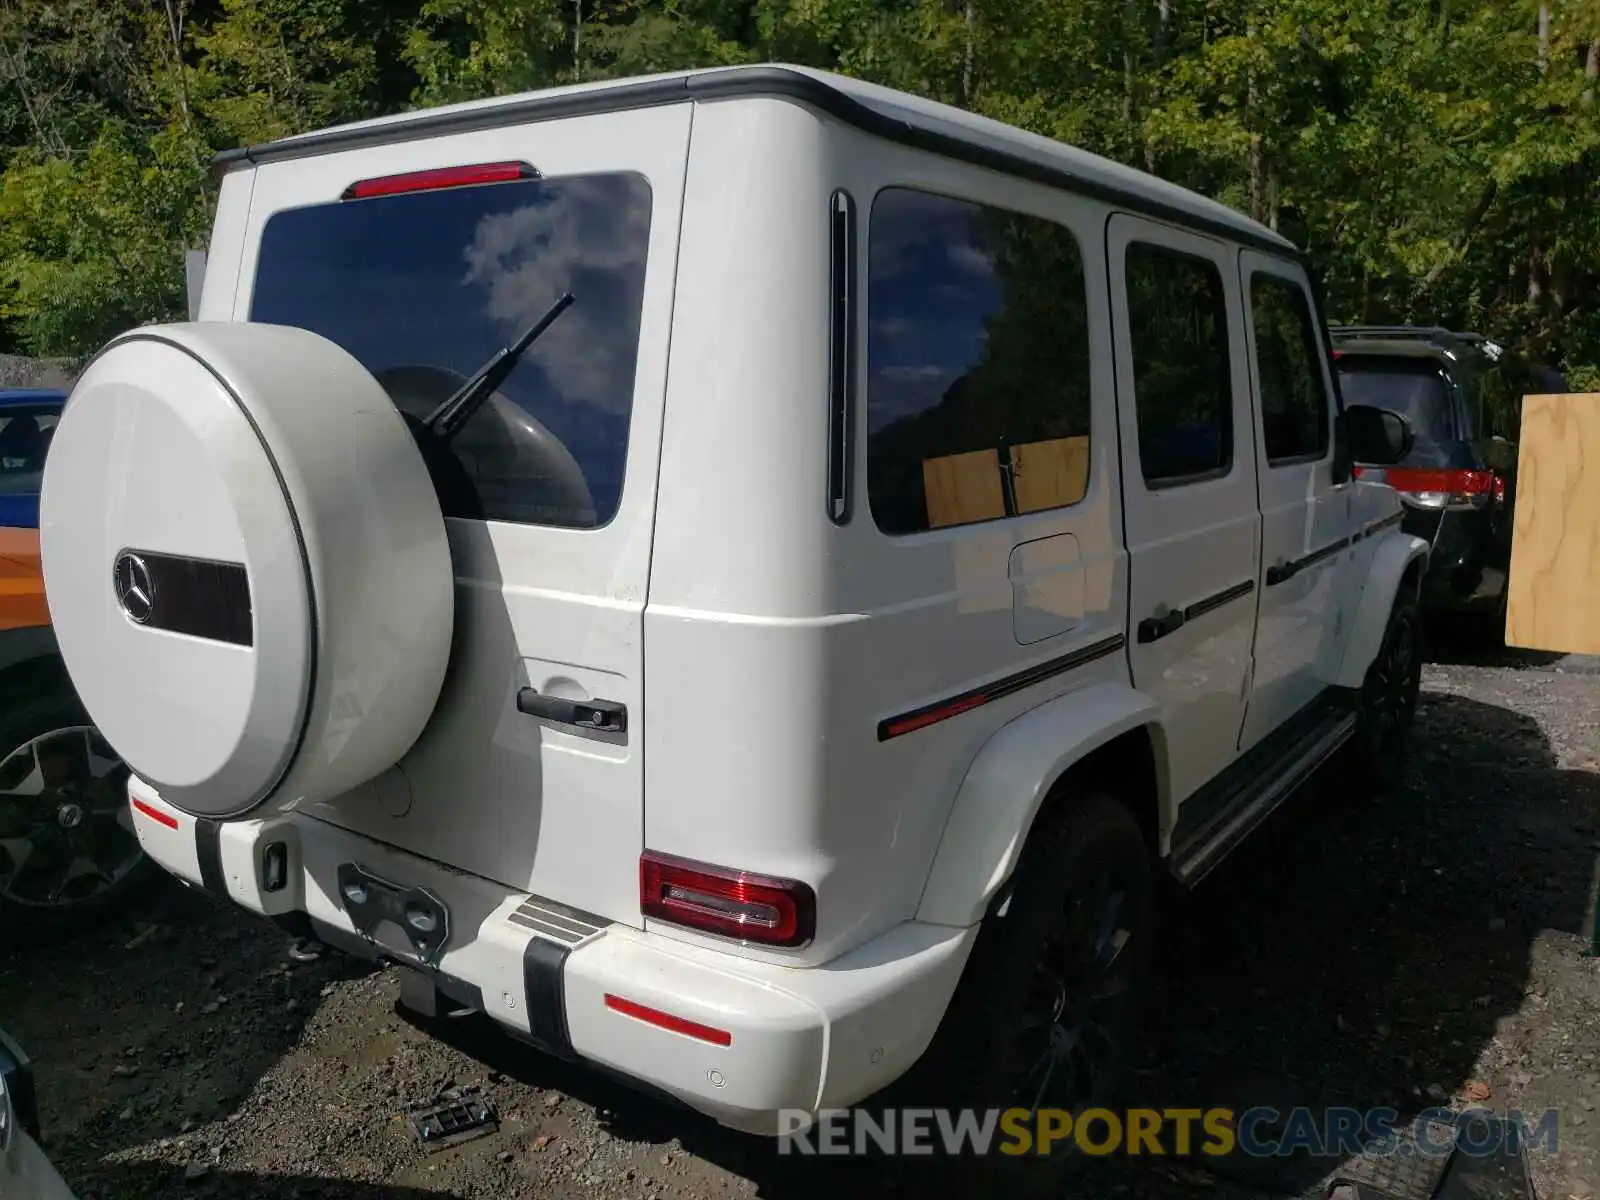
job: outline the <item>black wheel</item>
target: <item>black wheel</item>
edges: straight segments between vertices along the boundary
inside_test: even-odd
[[[1365,677],[1359,697],[1358,725],[1353,741],[1355,764],[1360,778],[1377,791],[1385,791],[1397,785],[1403,776],[1409,743],[1409,734],[1416,710],[1420,686],[1422,659],[1420,620],[1415,600],[1403,594],[1396,602],[1377,653]]]
[[[134,834],[126,794],[127,768],[89,722],[68,683],[55,682],[41,695],[0,701],[0,950],[69,936],[113,912],[155,875]]]
[[[1139,826],[1123,804],[1105,793],[1091,793],[1034,831],[1019,862],[1009,903],[987,919],[933,1046],[914,1072],[905,1101],[924,1105],[1081,1113],[1085,1108],[1114,1105],[1120,1090],[1124,1058],[1144,989],[1152,940],[1154,905],[1150,854]],[[969,1156],[958,1158],[946,1181],[964,1196],[1061,1196],[1087,1162],[1063,1140],[1047,1154]]]

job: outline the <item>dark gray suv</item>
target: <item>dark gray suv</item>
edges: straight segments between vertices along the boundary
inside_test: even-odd
[[[1560,373],[1532,362],[1480,334],[1425,327],[1387,326],[1336,326],[1331,329],[1340,387],[1346,404],[1371,404],[1401,412],[1409,418],[1416,434],[1414,447],[1405,462],[1386,470],[1387,480],[1400,492],[1404,507],[1403,529],[1431,543],[1432,551],[1421,604],[1430,617],[1468,621],[1473,632],[1498,645],[1503,639],[1522,395],[1566,390]]]

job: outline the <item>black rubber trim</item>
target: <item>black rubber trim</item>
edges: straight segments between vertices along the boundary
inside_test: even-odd
[[[1255,581],[1245,580],[1187,606],[1183,611],[1186,621],[1192,621],[1199,617],[1224,606],[1235,600],[1251,594],[1255,588]]]
[[[196,851],[202,887],[208,892],[220,898],[229,898],[220,856],[220,822],[208,818],[196,817],[195,822]]]
[[[1292,560],[1286,563],[1269,567],[1265,574],[1266,586],[1273,586],[1284,582],[1304,570],[1350,546],[1357,539],[1356,535],[1336,540],[1298,559]]]
[[[1404,512],[1398,512],[1368,525],[1360,536],[1365,537],[1371,537],[1391,527],[1401,524],[1404,518]]]
[[[574,1055],[566,1018],[563,970],[571,949],[535,935],[530,938],[523,955],[523,969],[530,1037],[535,1044],[559,1056],[569,1057]]]
[[[852,518],[852,486],[858,359],[857,314],[858,274],[856,262],[857,229],[855,203],[848,190],[834,191],[830,207],[829,420],[828,447],[828,516],[835,525],[847,525]]]
[[[1122,650],[1127,642],[1122,634],[1116,634],[1065,655],[1038,664],[980,687],[969,689],[956,695],[884,719],[878,723],[877,737],[880,742],[905,735],[1007,696]]]
[[[1309,262],[1303,251],[1270,237],[1156,201],[1141,192],[1083,178],[1062,165],[1045,163],[1009,151],[986,146],[956,134],[939,132],[883,112],[836,89],[824,81],[783,67],[770,65],[726,69],[664,80],[644,80],[563,95],[536,95],[487,107],[435,111],[374,124],[334,128],[297,137],[220,152],[213,160],[219,169],[243,162],[256,164],[542,121],[650,108],[692,101],[767,97],[800,102],[869,135],[1016,177],[1062,189],[1302,263]]]

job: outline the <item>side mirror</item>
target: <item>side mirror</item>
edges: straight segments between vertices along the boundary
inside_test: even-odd
[[[1413,448],[1415,434],[1411,422],[1404,416],[1391,410],[1365,405],[1354,405],[1345,409],[1342,419],[1350,458],[1353,462],[1378,466],[1392,466],[1404,460]]]

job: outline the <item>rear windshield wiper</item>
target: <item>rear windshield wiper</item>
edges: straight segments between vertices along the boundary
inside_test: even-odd
[[[452,395],[427,416],[422,424],[436,437],[443,440],[451,439],[476,412],[493,392],[505,381],[523,354],[576,299],[569,291],[564,294],[520,337],[495,355]]]

